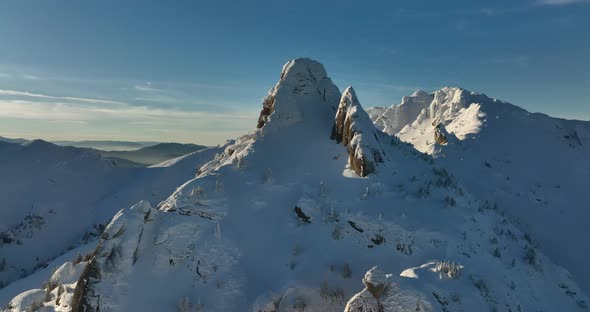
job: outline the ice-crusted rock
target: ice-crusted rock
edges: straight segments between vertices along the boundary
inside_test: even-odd
[[[377,267],[372,267],[365,275],[362,281],[366,288],[351,298],[348,302],[344,311],[347,312],[379,312],[384,311],[384,308],[380,301],[384,295],[388,294],[391,284],[391,274],[385,274],[382,270]]]
[[[363,283],[364,283],[367,289],[376,299],[380,299],[384,293],[386,289],[391,284],[391,280],[392,274],[386,274],[378,267],[373,267],[366,273],[363,279]]]
[[[6,311],[14,312],[29,311],[35,311],[43,306],[44,299],[46,295],[46,291],[42,289],[33,289],[28,291],[27,291],[20,294],[11,300]]]
[[[5,310],[0,310],[8,312],[37,311],[49,312],[58,311],[71,311],[70,307],[73,295],[79,278],[87,263],[86,261],[69,261],[54,270],[48,280],[38,285],[42,288],[25,291],[16,296],[10,301]]]
[[[433,311],[432,305],[427,297],[421,292],[417,290],[392,283],[392,274],[385,274],[382,270],[377,267],[372,267],[365,275],[362,281],[365,286],[363,290],[352,297],[348,302],[345,308],[344,312],[408,312],[421,311],[426,312]]]
[[[75,263],[70,261],[65,263],[56,270],[53,274],[50,279],[51,282],[57,284],[72,284],[77,282],[85,266],[86,262]]]
[[[297,58],[286,63],[283,68],[279,82],[269,92],[263,102],[263,106],[258,121],[257,128],[262,128],[271,123],[275,125],[274,127],[288,126],[305,120],[309,122],[316,120],[328,122],[336,108],[341,93],[328,76],[322,64],[316,61],[306,58]]]
[[[358,175],[363,177],[375,172],[376,164],[384,161],[384,153],[379,140],[378,134],[371,120],[360,104],[356,95],[352,87],[348,87],[342,95],[335,118],[331,136],[336,142],[348,147],[349,155],[349,163],[351,167]]]

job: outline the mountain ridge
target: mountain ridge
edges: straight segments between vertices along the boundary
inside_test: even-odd
[[[512,104],[459,88],[445,88],[431,93],[433,100],[418,113],[413,120],[405,120],[406,124],[387,125],[395,121],[385,113],[373,119],[377,127],[386,130],[400,129],[397,133],[389,132],[419,150],[431,154],[462,180],[471,186],[471,190],[480,197],[492,199],[505,208],[508,213],[519,220],[530,233],[539,239],[539,243],[548,254],[572,271],[586,288],[590,287],[590,276],[583,267],[590,258],[589,253],[564,253],[563,250],[576,250],[576,243],[570,239],[578,235],[589,235],[585,212],[590,202],[584,195],[584,186],[590,177],[590,122],[557,118],[539,113],[531,113]],[[443,131],[451,142],[437,143],[436,131]]]

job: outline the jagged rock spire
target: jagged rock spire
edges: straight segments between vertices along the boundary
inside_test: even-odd
[[[331,139],[348,147],[349,155],[349,163],[351,167],[358,175],[363,177],[375,172],[376,163],[383,162],[384,154],[379,141],[377,132],[369,116],[360,104],[353,88],[349,86],[342,95],[338,108],[332,130]]]

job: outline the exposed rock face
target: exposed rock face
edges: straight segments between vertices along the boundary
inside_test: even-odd
[[[258,120],[257,128],[261,128],[265,125],[268,120],[270,115],[274,112],[274,107],[275,97],[270,94],[264,99],[263,103],[263,107],[260,113]]]
[[[351,167],[358,175],[363,177],[375,172],[376,163],[384,162],[384,154],[379,141],[379,136],[371,120],[360,104],[352,87],[348,87],[342,95],[338,108],[332,130],[331,139],[348,147],[349,155],[349,163]]]
[[[435,127],[434,135],[434,139],[437,144],[441,145],[445,145],[449,142],[448,141],[444,133],[445,132],[444,127],[441,123],[438,123]]]
[[[305,58],[297,58],[286,63],[283,68],[279,82],[270,90],[268,95],[264,100],[262,109],[258,121],[257,128],[261,128],[272,122],[277,127],[286,126],[303,121],[311,123],[317,121],[330,123],[341,93],[328,76],[323,66],[319,62]]]

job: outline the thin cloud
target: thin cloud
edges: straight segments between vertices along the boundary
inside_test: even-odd
[[[134,89],[139,91],[148,92],[163,92],[163,90],[146,86],[145,86],[138,85],[134,86]]]
[[[87,121],[79,120],[53,120],[50,122],[58,123],[75,124],[80,124],[84,125],[89,123]]]
[[[27,97],[49,99],[71,101],[75,101],[89,103],[111,104],[122,105],[127,105],[123,102],[101,99],[87,98],[74,97],[64,96],[55,96],[37,93],[31,93],[33,92],[10,90],[0,89],[0,95],[10,96]]]
[[[126,139],[143,140],[151,140],[162,137],[173,138],[178,141],[197,142],[204,144],[217,144],[229,138],[236,137],[254,128],[258,110],[242,111],[237,110],[218,113],[203,111],[193,111],[170,109],[160,109],[141,106],[120,105],[108,107],[76,103],[11,100],[0,100],[0,120],[5,119],[46,122],[55,123],[55,128],[59,128],[60,122],[67,129],[75,125],[78,132],[72,134],[68,139],[78,136],[88,138],[94,134],[105,138],[114,139],[120,136]],[[53,133],[51,128],[44,132],[45,137],[60,135],[63,140],[63,134],[58,132]],[[111,127],[99,127],[107,122]],[[28,135],[35,138],[38,134]],[[125,129],[123,136],[120,129]]]
[[[124,105],[107,108],[103,107],[83,105],[76,103],[54,102],[41,102],[17,100],[0,100],[0,104],[2,108],[0,111],[0,117],[26,119],[37,119],[58,121],[69,120],[81,121],[104,120],[155,121],[160,120],[164,121],[185,120],[203,121],[210,120],[224,121],[239,120],[255,120],[256,115],[254,111],[236,111],[225,113],[215,113],[203,111],[194,111],[170,109],[153,108],[144,106],[136,106]]]
[[[21,77],[28,80],[42,80],[42,78],[38,76],[29,74],[23,74],[19,77]]]
[[[134,86],[134,89],[138,91],[147,92],[164,92],[165,90],[153,87],[151,82],[148,82],[144,84],[139,84]]]
[[[537,5],[548,6],[562,6],[574,4],[583,3],[590,3],[590,0],[538,0],[535,2]]]

